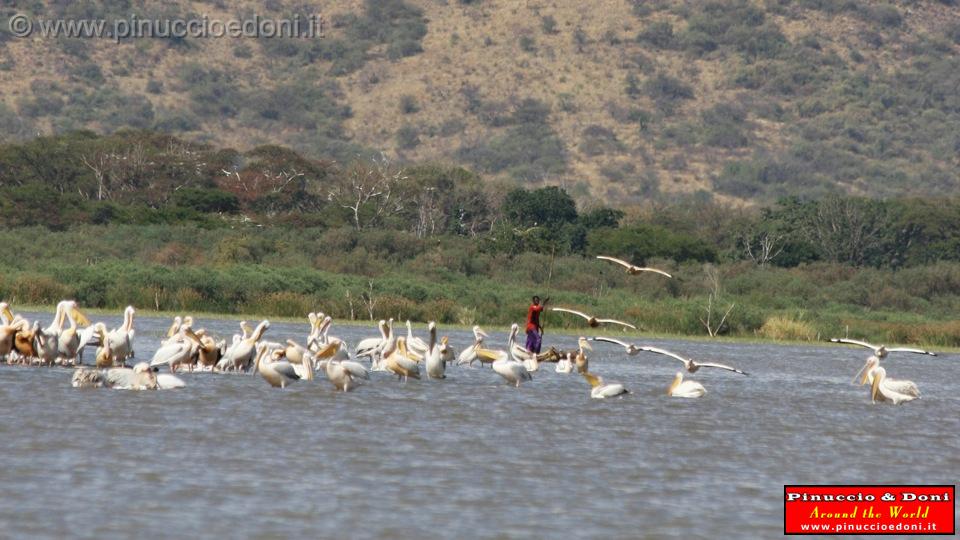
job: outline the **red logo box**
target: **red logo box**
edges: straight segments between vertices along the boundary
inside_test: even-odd
[[[955,535],[955,485],[784,485],[784,534],[791,535],[823,534],[836,535],[872,535],[876,534],[913,535]]]

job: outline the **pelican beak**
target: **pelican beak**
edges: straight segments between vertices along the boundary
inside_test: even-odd
[[[7,319],[12,320],[14,319],[14,316],[12,312],[9,307],[10,306],[4,306],[3,310],[3,314]]]
[[[592,346],[588,341],[584,340],[582,343],[582,347],[589,350],[593,350]]]
[[[859,378],[859,384],[862,385],[866,384],[866,382],[869,373],[867,369],[869,362],[868,362],[858,371],[853,380],[851,384],[855,384]]]
[[[479,329],[478,334],[483,337],[488,337],[488,334],[484,331]]]
[[[875,376],[873,380],[871,391],[871,400],[875,403],[879,388],[881,379],[879,376]]]
[[[79,326],[83,326],[84,327],[92,325],[90,321],[78,308],[74,308],[71,313],[74,318]]]

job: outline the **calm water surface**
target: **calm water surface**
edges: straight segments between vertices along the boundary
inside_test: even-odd
[[[748,345],[652,340],[644,341],[703,359],[729,362],[751,373],[750,377],[706,369],[690,377],[705,384],[709,394],[698,400],[667,398],[664,392],[680,364],[658,356],[625,357],[618,348],[597,343],[590,369],[626,385],[633,393],[620,400],[592,400],[582,377],[555,373],[549,364],[519,389],[508,386],[489,369],[449,367],[447,380],[400,383],[381,372],[352,394],[336,393],[323,377],[282,390],[270,388],[259,376],[184,374],[188,387],[179,391],[135,392],[71,389],[71,370],[0,366],[0,446],[5,460],[0,470],[0,537],[85,537],[90,538],[219,536],[253,538],[307,537],[370,538],[558,538],[639,537],[712,538],[775,537],[782,533],[784,483],[955,483],[960,475],[959,357],[899,355],[883,362],[891,376],[917,381],[924,398],[898,407],[870,403],[867,388],[849,384],[868,352],[844,347]],[[148,361],[170,320],[138,317],[136,357]],[[308,325],[274,323],[265,338],[304,340]],[[354,343],[377,332],[370,328],[336,326],[331,333]],[[226,336],[235,332],[235,320],[199,320],[196,325]],[[465,331],[442,332],[459,350],[473,339]],[[548,334],[544,344],[573,349],[576,338]],[[507,336],[493,333],[486,343],[500,345]],[[120,317],[94,317],[116,327]],[[47,324],[51,314],[30,314]]]

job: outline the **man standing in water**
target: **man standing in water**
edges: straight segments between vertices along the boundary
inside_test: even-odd
[[[528,309],[526,331],[527,338],[526,341],[526,348],[528,352],[540,354],[541,349],[542,327],[540,321],[540,315],[549,299],[548,297],[541,306],[540,297],[536,295],[532,297],[532,303]]]

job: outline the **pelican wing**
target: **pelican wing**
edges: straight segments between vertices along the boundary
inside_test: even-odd
[[[616,339],[598,336],[598,337],[587,338],[591,341],[598,341],[611,343],[619,345],[626,349],[630,347],[630,344]]]
[[[551,310],[557,312],[563,312],[573,314],[581,317],[589,321],[591,318],[591,316],[579,311],[563,308],[556,307]]]
[[[351,361],[341,361],[340,364],[345,370],[349,372],[352,377],[364,379],[369,379],[369,375],[368,370],[366,370],[364,366],[357,362]]]
[[[920,354],[933,356],[937,356],[936,353],[920,349],[908,348],[888,348],[887,351],[888,353],[897,352]]]
[[[97,330],[95,326],[88,326],[78,332],[79,342],[77,349],[79,351],[88,345],[92,346],[96,346],[100,345],[100,341],[99,337],[95,335]]]
[[[169,364],[174,359],[178,358],[183,355],[189,350],[190,346],[187,342],[174,342],[161,346],[154,354],[149,364],[151,367],[160,365]]]
[[[680,361],[687,365],[689,361],[675,353],[662,349],[654,347],[643,346],[639,348],[644,351],[668,356]]]
[[[834,343],[840,343],[856,345],[873,350],[876,350],[878,347],[867,342],[850,339],[844,338],[831,338],[830,341]]]
[[[634,268],[634,265],[624,260],[609,256],[596,256],[597,259],[609,261],[625,267],[628,269]]]
[[[479,347],[475,350],[477,357],[487,361],[495,361],[508,358],[508,354],[504,351],[480,348]]]
[[[706,363],[696,362],[696,366],[703,368],[707,367],[716,368],[727,370],[744,375],[749,375],[747,373],[728,365],[716,363]]]
[[[184,381],[174,375],[167,373],[156,373],[157,385],[159,389],[171,389],[182,388],[186,386]]]
[[[613,319],[597,319],[597,323],[603,323],[616,324],[636,330],[636,326],[629,323]]]
[[[660,274],[671,279],[672,275],[662,270],[650,267],[639,267],[634,270],[639,271],[648,272]]]
[[[106,373],[106,382],[108,387],[119,389],[129,389],[133,387],[136,378],[132,369],[126,368],[111,368]]]
[[[272,369],[281,375],[285,377],[297,380],[301,378],[299,374],[296,371],[293,365],[288,361],[279,361],[271,364]]]

